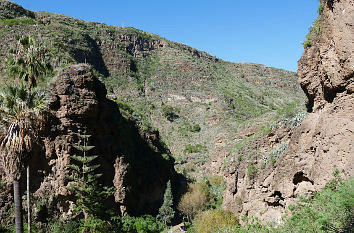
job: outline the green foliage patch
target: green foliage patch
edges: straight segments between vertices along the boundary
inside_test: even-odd
[[[187,153],[196,153],[201,152],[207,149],[206,148],[206,147],[200,144],[192,145],[193,144],[189,144],[185,146],[184,152]]]
[[[252,180],[257,177],[258,174],[258,170],[256,166],[252,164],[253,165],[249,165],[247,168],[247,174],[249,178],[250,179]]]
[[[0,24],[7,25],[11,27],[13,26],[20,25],[33,25],[37,23],[37,22],[32,19],[18,18],[14,18],[16,19],[0,19]]]

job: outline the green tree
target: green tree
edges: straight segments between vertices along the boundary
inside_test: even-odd
[[[14,49],[11,50],[12,55],[8,61],[8,72],[11,77],[25,81],[28,87],[29,88],[36,87],[39,80],[40,79],[49,74],[52,70],[50,63],[48,63],[47,54],[48,54],[47,50],[45,46],[39,44],[33,36],[22,36],[18,41]]]
[[[33,144],[37,138],[36,129],[38,125],[40,113],[45,109],[45,97],[44,93],[36,90],[30,90],[22,85],[11,84],[9,85],[5,85],[0,91],[0,120],[2,135],[0,142],[0,162],[6,174],[6,178],[8,182],[13,182],[14,191],[15,213],[15,222],[16,232],[23,232],[22,211],[21,194],[19,184],[21,178],[26,164],[27,164],[31,154]]]
[[[75,194],[76,198],[75,206],[74,210],[78,213],[83,213],[85,222],[89,219],[90,216],[97,217],[103,216],[104,208],[102,208],[102,203],[104,199],[113,194],[114,188],[103,187],[102,185],[98,183],[98,179],[103,175],[95,171],[101,166],[99,164],[95,164],[95,160],[99,155],[90,155],[87,153],[95,147],[90,145],[89,146],[88,142],[91,135],[86,134],[86,129],[82,135],[79,134],[79,138],[81,139],[77,145],[74,145],[74,148],[82,154],[80,155],[71,155],[70,158],[76,163],[71,163],[69,166],[72,172],[72,174],[66,177],[73,182],[68,185],[67,189]]]
[[[34,37],[30,36],[22,36],[17,42],[14,48],[9,51],[13,54],[8,60],[8,72],[11,78],[15,79],[21,86],[26,85],[28,90],[27,91],[28,95],[31,91],[31,89],[36,87],[39,79],[43,77],[52,71],[52,68],[47,58],[47,50],[43,45],[39,46]],[[30,196],[30,168],[31,167],[27,166],[27,195],[28,217],[28,231],[31,232],[31,219]]]
[[[158,219],[162,219],[161,220],[165,225],[167,224],[170,224],[172,219],[173,219],[175,212],[172,207],[173,207],[173,197],[171,188],[171,184],[170,179],[167,183],[167,186],[164,195],[164,201],[162,205],[159,210],[159,211]]]

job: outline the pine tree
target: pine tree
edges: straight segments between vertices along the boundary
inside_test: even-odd
[[[173,197],[171,187],[171,183],[169,179],[164,195],[164,201],[162,205],[159,210],[159,212],[158,219],[159,219],[165,224],[170,224],[172,219],[173,219],[175,212],[172,207],[173,205]]]
[[[67,176],[68,179],[74,181],[66,188],[70,191],[74,193],[77,199],[75,203],[74,211],[78,213],[83,213],[85,220],[86,221],[90,215],[95,217],[99,216],[103,216],[104,208],[102,207],[102,203],[108,196],[112,195],[114,191],[112,186],[111,188],[105,187],[98,183],[98,179],[103,175],[95,172],[101,166],[93,162],[99,155],[88,155],[88,152],[94,148],[94,146],[88,145],[88,141],[91,136],[87,134],[85,129],[84,135],[79,135],[83,144],[74,145],[74,148],[80,152],[81,152],[81,155],[72,155],[69,157],[77,163],[75,164],[73,163],[68,166],[72,171],[72,175]]]

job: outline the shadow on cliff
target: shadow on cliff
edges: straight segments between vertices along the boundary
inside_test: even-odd
[[[106,66],[99,46],[96,41],[86,34],[82,34],[82,43],[83,43],[87,46],[88,50],[86,49],[82,49],[76,48],[72,49],[70,53],[76,61],[76,62],[81,63],[87,63],[92,65],[95,70],[96,70],[105,77],[109,77],[109,72]]]
[[[110,128],[111,137],[104,136],[101,131],[105,126],[97,124],[94,130],[97,144],[97,148],[100,148],[100,153],[106,155],[101,157],[103,161],[101,163],[108,177],[116,176],[115,178],[123,179],[122,184],[127,191],[126,198],[122,204],[127,207],[127,213],[135,215],[148,214],[157,214],[159,208],[162,204],[167,181],[171,179],[173,188],[175,194],[175,198],[179,198],[179,190],[183,189],[185,179],[182,175],[177,173],[174,169],[174,160],[165,144],[161,141],[158,130],[143,130],[138,127],[139,122],[136,122],[123,117],[116,102],[105,98],[106,94],[106,90],[103,84],[97,80],[96,83],[97,91],[103,100],[100,111],[101,115],[98,121]],[[115,160],[117,165],[117,156],[123,159],[125,165],[126,173],[125,177],[117,177],[117,171],[113,175],[112,170],[107,174]],[[110,122],[108,125],[103,122]]]
[[[90,144],[95,146],[91,153],[99,155],[96,162],[101,165],[98,172],[103,174],[100,181],[104,186],[116,186],[115,200],[108,200],[106,204],[111,207],[115,206],[118,212],[122,214],[128,213],[132,215],[151,214],[157,214],[159,208],[162,204],[164,194],[168,180],[172,180],[172,185],[175,191],[183,182],[183,177],[174,171],[174,159],[170,156],[170,152],[160,139],[158,131],[143,131],[138,127],[138,123],[125,118],[121,115],[117,103],[106,98],[107,91],[103,83],[93,76],[92,69],[86,63],[67,67],[60,73],[49,90],[51,97],[50,109],[51,113],[45,126],[43,141],[44,145],[39,149],[38,154],[31,162],[32,172],[32,192],[39,190],[47,195],[54,192],[57,199],[54,205],[59,206],[60,212],[68,211],[70,201],[73,197],[66,193],[61,191],[67,185],[68,181],[63,174],[70,172],[67,166],[70,162],[70,155],[78,152],[71,147],[79,141],[77,134],[87,126],[87,133],[92,135]],[[37,194],[43,198],[44,194]]]

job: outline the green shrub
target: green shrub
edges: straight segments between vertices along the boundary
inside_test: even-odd
[[[158,221],[153,217],[150,215],[143,215],[145,216],[136,218],[134,225],[137,232],[140,233],[158,233],[160,232],[164,229],[164,225]]]
[[[252,179],[256,178],[257,174],[258,176],[258,171],[256,166],[255,165],[252,165],[248,166],[247,170],[247,174],[249,178],[249,179],[253,180]]]
[[[217,208],[221,207],[223,200],[223,194],[226,188],[226,185],[224,180],[222,176],[213,176],[208,178],[208,183],[209,185],[208,190],[210,198],[210,202],[209,206],[213,208]]]
[[[134,110],[130,105],[119,100],[114,101],[116,102],[119,108],[120,109],[129,113],[130,114],[131,114],[135,111]]]
[[[175,108],[171,106],[163,104],[162,107],[162,112],[163,116],[167,118],[170,122],[172,122],[177,119],[179,118],[179,117],[177,113],[179,112],[178,109]]]
[[[348,230],[353,226],[354,212],[354,180],[353,178],[344,183],[335,179],[319,193],[314,196],[314,198],[302,199],[295,205],[290,208],[291,212],[291,216],[286,220],[284,225],[279,228],[284,232],[290,231],[293,232],[349,232]]]
[[[66,223],[64,228],[62,232],[61,230],[61,233],[78,233],[79,231],[80,224],[79,223],[72,220],[70,221],[67,223]]]
[[[1,19],[0,22],[0,24],[8,25],[9,26],[13,26],[22,24],[27,25],[33,25],[37,23],[34,20],[30,19]]]
[[[119,228],[121,228],[120,230],[123,232],[134,232],[135,230],[135,218],[128,215],[121,217],[120,221],[116,224],[118,225],[119,223]]]
[[[190,131],[193,132],[200,132],[201,128],[199,124],[196,124],[192,126]]]
[[[312,40],[308,37],[306,37],[306,39],[303,43],[304,48],[307,48],[312,46]]]
[[[109,231],[107,223],[103,220],[97,218],[91,217],[90,217],[86,220],[82,219],[84,220],[81,221],[80,232],[101,233]]]
[[[186,146],[184,150],[184,153],[197,153],[202,151],[206,149],[205,146],[204,146],[200,144],[193,145],[189,144],[187,145]]]
[[[165,225],[164,225],[151,215],[146,215],[139,217],[134,217],[127,215],[126,216],[120,217],[114,217],[113,220],[115,227],[113,232],[132,233],[155,233],[160,232],[164,229]]]

